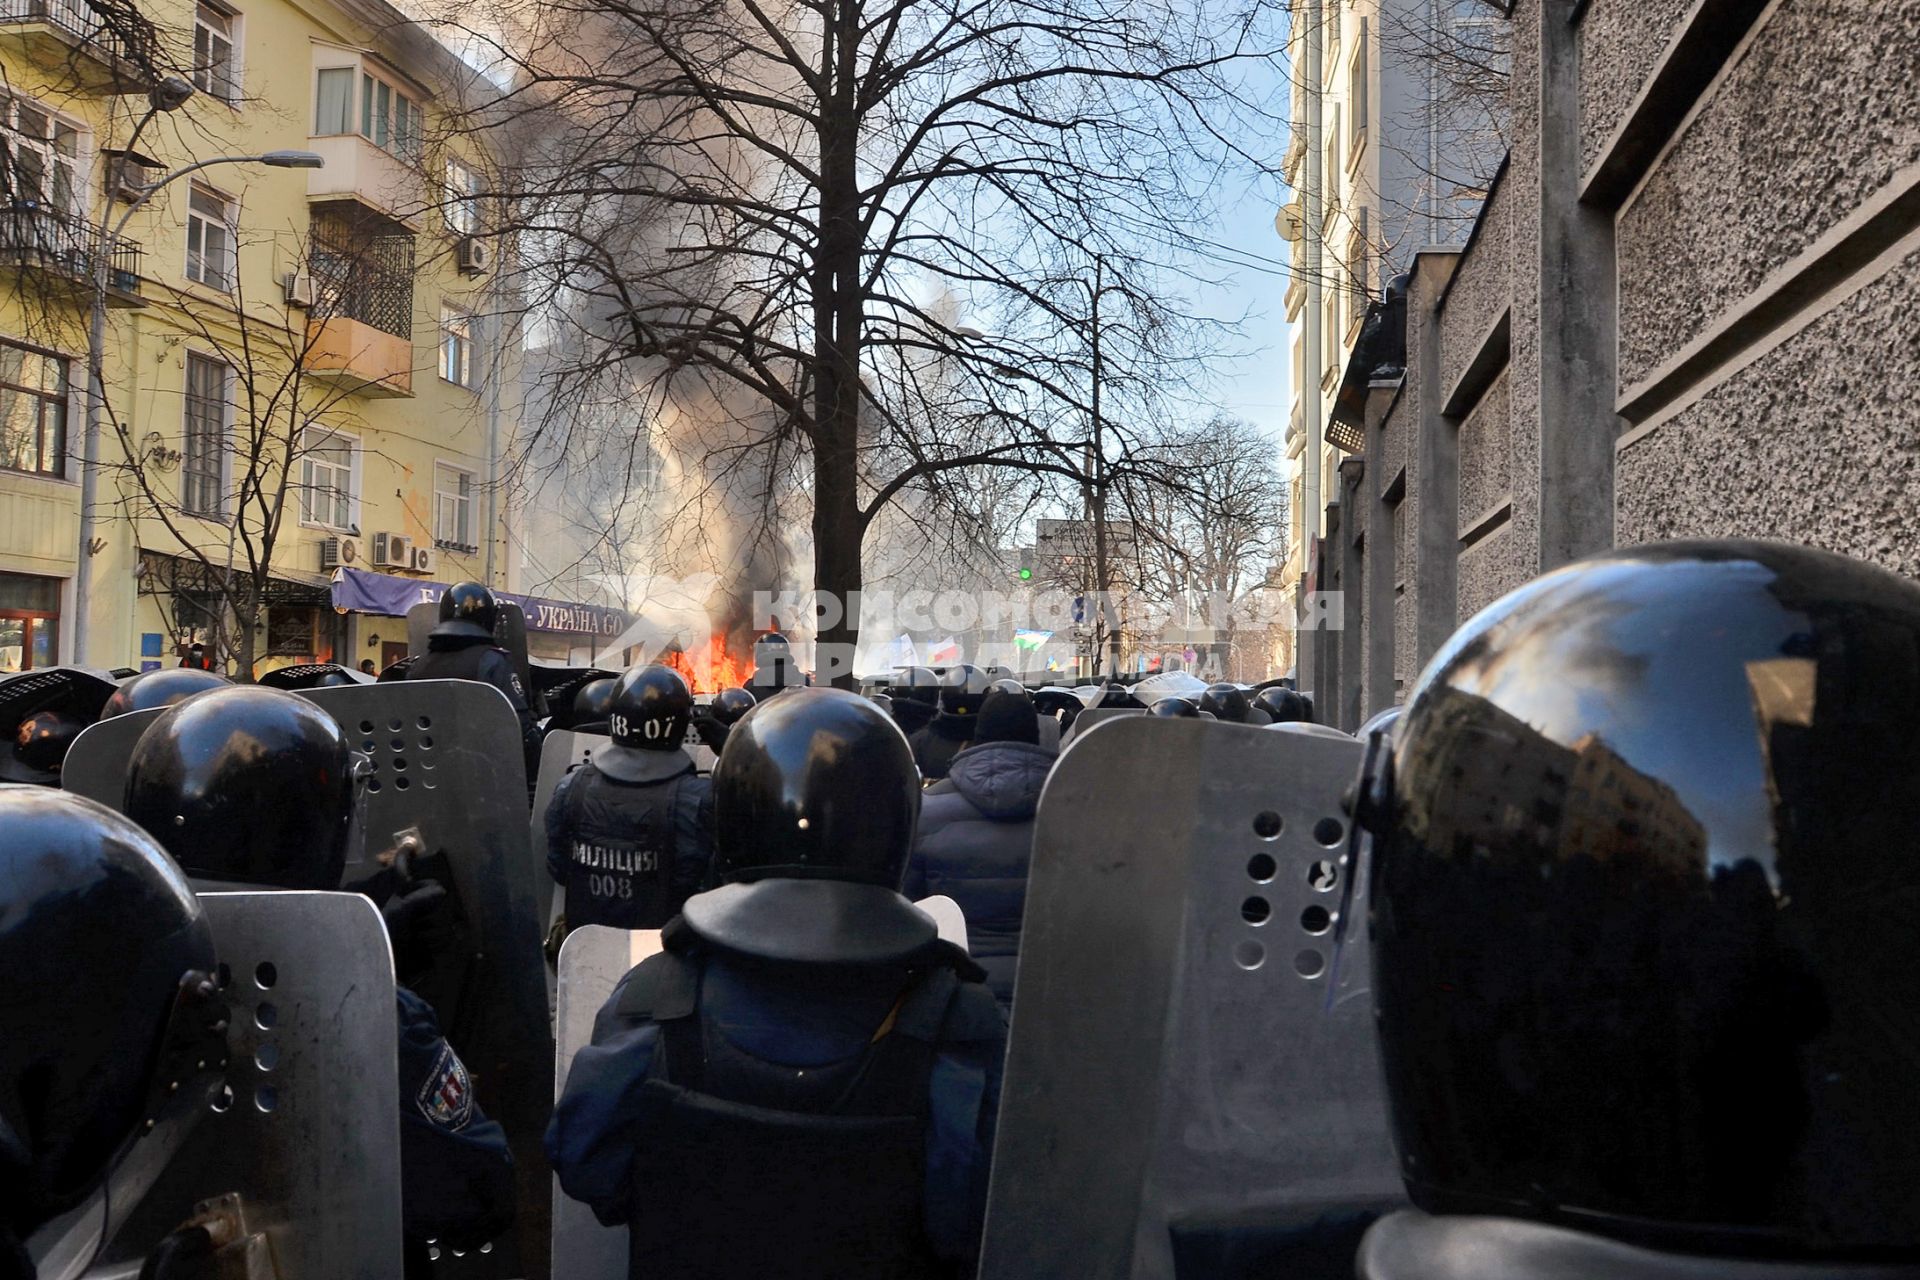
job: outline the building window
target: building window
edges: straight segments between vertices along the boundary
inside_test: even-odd
[[[1360,17],[1356,45],[1349,67],[1348,88],[1350,162],[1359,155],[1363,148],[1370,119],[1370,71],[1368,53],[1369,19]]]
[[[363,73],[361,77],[360,133],[374,144],[405,158],[418,159],[421,152],[422,121],[420,107],[410,98],[386,82]]]
[[[206,3],[197,5],[194,33],[194,54],[191,78],[196,89],[224,102],[233,103],[240,98],[240,79],[236,48],[238,14]]]
[[[321,68],[317,73],[317,87],[315,129],[315,135],[340,135],[353,133],[353,95],[357,71],[353,67]]]
[[[67,415],[69,403],[68,360],[0,341],[0,468],[64,477]]]
[[[233,203],[213,191],[196,183],[192,187],[189,199],[186,275],[188,279],[224,291],[233,288],[235,265],[235,216]]]
[[[221,361],[191,352],[186,357],[186,382],[180,496],[181,508],[190,513],[221,519],[227,514],[226,467],[231,408],[230,369]]]
[[[16,217],[26,211],[45,210],[55,214],[77,214],[83,209],[85,189],[81,168],[82,132],[51,113],[20,98],[0,94],[0,184],[5,184],[1,191]]]
[[[1341,290],[1329,289],[1324,306],[1324,356],[1327,375],[1336,375],[1339,368],[1342,344],[1342,335],[1340,331],[1340,306]]]
[[[472,360],[473,354],[472,315],[443,305],[441,321],[442,335],[441,342],[440,375],[445,381],[465,387],[472,387]]]
[[[480,230],[479,199],[481,188],[478,174],[459,161],[449,159],[446,164],[446,181],[447,191],[446,224],[450,233],[456,236],[473,236]]]
[[[460,550],[477,549],[474,535],[473,502],[474,474],[467,470],[442,463],[435,466],[435,505],[434,536],[436,544]]]
[[[345,532],[353,532],[357,526],[357,451],[351,438],[310,426],[302,435],[301,482],[303,496],[302,517],[304,523]]]
[[[57,665],[60,580],[52,578],[0,572],[0,673],[10,673]]]
[[[1325,206],[1323,217],[1323,231],[1329,228],[1335,211],[1340,201],[1341,183],[1341,109],[1340,104],[1333,104],[1330,124],[1325,133],[1325,143],[1323,183]]]

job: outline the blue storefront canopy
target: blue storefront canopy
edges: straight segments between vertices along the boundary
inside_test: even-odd
[[[403,617],[418,603],[437,602],[449,584],[343,567],[334,571],[331,584],[332,603],[339,611]],[[631,619],[626,611],[608,606],[556,600],[495,591],[499,599],[516,604],[524,611],[528,631],[616,636],[625,630]]]

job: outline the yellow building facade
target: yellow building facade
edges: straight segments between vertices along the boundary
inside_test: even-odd
[[[517,338],[495,296],[496,264],[479,197],[488,165],[448,126],[457,97],[478,82],[444,47],[382,2],[162,0],[138,9],[65,0],[0,0],[0,495],[0,670],[72,661],[110,669],[174,665],[187,644],[203,642],[230,671],[318,660],[382,667],[405,650],[398,617],[336,607],[342,570],[387,599],[433,598],[442,582],[506,579],[505,512],[495,482],[518,415]],[[106,301],[94,520],[81,528],[90,320],[96,297]],[[315,153],[325,167],[291,169],[257,159],[273,152]]]

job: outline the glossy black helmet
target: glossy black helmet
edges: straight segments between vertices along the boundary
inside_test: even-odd
[[[1705,541],[1620,550],[1549,574],[1489,606],[1443,646],[1413,692],[1397,732],[1371,750],[1358,813],[1370,847],[1373,984],[1395,1128],[1412,1199],[1427,1210],[1539,1218],[1685,1252],[1815,1259],[1920,1257],[1920,1115],[1912,1100],[1920,1025],[1920,849],[1920,736],[1920,586],[1878,568],[1806,547]]]
[[[353,755],[339,726],[327,713],[299,694],[255,687],[239,687],[208,694],[163,712],[141,736],[130,759],[124,811],[158,840],[190,876],[201,879],[294,889],[335,889],[339,884],[347,855],[354,804]]]
[[[940,705],[942,712],[951,715],[976,715],[988,691],[990,683],[984,672],[979,668],[970,664],[962,664],[948,669],[943,675],[940,691]]]
[[[1149,709],[1149,713],[1153,716],[1165,718],[1198,718],[1201,710],[1194,701],[1184,696],[1173,695],[1160,698]]]
[[[792,658],[790,642],[782,632],[770,631],[755,639],[753,650],[754,658],[756,666],[765,667],[777,662],[789,662]]]
[[[1215,716],[1218,720],[1237,723],[1245,723],[1251,706],[1245,692],[1232,684],[1217,683],[1209,686],[1198,698],[1198,708]]]
[[[440,597],[438,608],[438,623],[429,634],[441,637],[463,637],[493,640],[498,616],[498,601],[493,591],[484,584],[469,581],[452,585]]]
[[[64,710],[42,709],[22,719],[16,730],[11,755],[22,770],[57,780],[67,752],[87,725],[79,716]]]
[[[803,961],[875,962],[897,958],[932,941],[933,923],[899,896],[920,808],[920,779],[907,740],[886,712],[865,699],[839,689],[798,689],[761,705],[733,728],[713,774],[716,874],[728,884],[687,901],[685,913],[689,928],[715,942],[748,954]]]
[[[107,700],[100,713],[101,720],[127,713],[174,705],[188,698],[211,689],[231,687],[233,682],[218,673],[192,668],[164,668],[140,674],[121,684]]]
[[[0,1224],[21,1237],[85,1197],[104,1176],[176,1079],[168,1051],[187,1021],[177,1011],[218,1009],[211,976],[217,967],[213,941],[201,905],[176,866],[147,834],[122,816],[89,800],[47,788],[0,785],[0,972],[7,976],[0,998]],[[212,1073],[224,1065],[224,1037],[216,1033],[191,1049]]]
[[[608,705],[609,732],[616,746],[642,751],[675,753],[683,742],[692,716],[693,694],[682,673],[662,664],[654,663],[634,667],[619,677]]]
[[[1274,724],[1310,720],[1306,704],[1298,693],[1283,686],[1271,686],[1259,691],[1254,697],[1252,705],[1266,712]]]
[[[607,721],[613,697],[618,681],[616,677],[608,676],[585,681],[579,686],[573,697],[571,705],[571,721],[576,724],[596,723]]]
[[[709,713],[712,719],[720,724],[730,726],[736,723],[756,706],[757,701],[751,692],[743,688],[727,688],[714,693],[709,705]]]
[[[927,667],[916,666],[907,668],[893,687],[894,696],[934,705],[939,701],[941,682],[939,675]]]

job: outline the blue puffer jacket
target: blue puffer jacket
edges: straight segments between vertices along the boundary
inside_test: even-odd
[[[925,792],[915,848],[905,885],[911,899],[944,894],[959,903],[966,917],[971,955],[987,971],[987,984],[1004,1007],[1011,1002],[1037,805],[1056,754],[1039,746],[1016,742],[991,742],[970,747],[954,757],[949,776]]]

